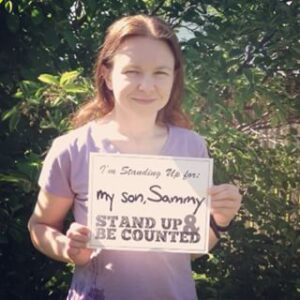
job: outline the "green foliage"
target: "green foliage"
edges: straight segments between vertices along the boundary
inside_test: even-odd
[[[206,299],[297,299],[299,295],[299,284],[298,275],[300,266],[298,261],[300,244],[299,233],[299,194],[295,194],[299,187],[299,175],[296,168],[299,151],[294,145],[277,145],[273,148],[262,147],[259,140],[219,123],[214,125],[219,129],[214,128],[215,133],[211,133],[208,139],[212,155],[215,161],[215,178],[217,182],[226,182],[229,178],[234,182],[238,182],[244,192],[244,197],[242,210],[228,236],[224,237],[220,245],[212,255],[194,263],[195,270],[209,278],[208,282],[199,280],[199,293]],[[210,284],[210,289],[206,287]]]
[[[210,254],[199,259],[193,263],[199,296],[209,299],[296,299],[300,297],[299,231],[300,216],[299,205],[299,142],[297,138],[299,119],[299,39],[297,15],[299,7],[298,1],[151,1],[127,0],[120,3],[109,1],[27,1],[23,0],[11,1],[2,0],[0,4],[0,37],[4,42],[0,50],[0,96],[1,100],[0,147],[0,270],[3,277],[0,292],[0,299],[64,299],[69,284],[71,267],[51,261],[32,248],[26,228],[37,194],[37,180],[43,159],[52,139],[69,129],[69,117],[84,100],[93,96],[92,85],[89,78],[97,50],[107,27],[117,16],[140,12],[162,16],[177,30],[184,27],[190,35],[182,43],[186,61],[186,86],[185,109],[193,119],[196,130],[205,136],[215,163],[215,183],[232,182],[239,184],[244,194],[243,206],[229,235],[224,236],[219,246]]]
[[[13,107],[2,113],[2,119],[8,126],[8,131],[3,134],[5,138],[0,143],[1,150],[0,157],[1,162],[0,177],[1,198],[0,205],[0,217],[1,272],[5,275],[3,289],[0,291],[3,295],[2,299],[63,299],[67,289],[70,278],[70,267],[66,268],[63,264],[51,261],[34,250],[29,239],[27,228],[27,222],[31,213],[37,193],[37,182],[43,158],[47,149],[53,138],[68,130],[70,125],[68,115],[72,114],[77,106],[87,97],[92,97],[92,90],[90,81],[82,77],[77,70],[59,75],[41,74],[35,82],[26,80],[19,83],[19,87],[14,96],[17,101]],[[15,289],[16,283],[21,288]],[[24,282],[24,278],[29,279]]]
[[[222,247],[218,247],[213,254],[194,263],[194,269],[198,274],[198,293],[206,299],[298,299],[300,294],[299,265],[300,230],[299,189],[299,142],[295,136],[296,131],[283,131],[284,127],[299,122],[299,107],[296,103],[299,99],[299,74],[297,70],[296,53],[298,34],[295,30],[296,2],[284,3],[247,1],[241,1],[236,5],[229,1],[223,1],[202,7],[193,21],[199,25],[199,31],[194,31],[194,37],[186,42],[184,46],[187,62],[186,72],[188,77],[186,110],[190,112],[197,129],[206,136],[212,156],[215,162],[215,183],[221,183],[230,181],[239,184],[244,192],[244,199],[242,209],[229,236],[225,236],[221,243]]]

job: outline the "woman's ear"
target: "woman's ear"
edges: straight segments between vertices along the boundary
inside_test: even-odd
[[[112,91],[112,85],[111,74],[111,70],[109,68],[105,67],[103,67],[103,77],[105,81],[107,88]]]

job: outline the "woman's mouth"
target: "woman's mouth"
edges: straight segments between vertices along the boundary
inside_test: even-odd
[[[146,104],[151,103],[155,101],[155,98],[147,98],[133,97],[132,99],[137,102]]]

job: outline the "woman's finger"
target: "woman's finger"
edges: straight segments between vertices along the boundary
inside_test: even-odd
[[[221,201],[212,201],[211,203],[211,207],[217,209],[234,209],[238,207],[239,207],[239,203],[237,202],[235,202],[231,200],[225,200]]]
[[[84,235],[89,235],[90,231],[88,227],[78,223],[74,222],[70,225],[69,230],[73,232],[78,232]]]
[[[87,242],[89,240],[89,236],[88,235],[84,235],[78,232],[69,231],[69,229],[66,234],[66,236],[70,239],[80,242]]]
[[[233,193],[240,194],[239,192],[239,188],[237,186],[230,184],[222,184],[220,185],[212,186],[209,190],[210,195],[212,196],[216,195],[220,193],[228,192]]]
[[[86,242],[81,242],[74,240],[70,240],[68,244],[69,248],[78,248],[78,249],[82,248],[86,248]]]

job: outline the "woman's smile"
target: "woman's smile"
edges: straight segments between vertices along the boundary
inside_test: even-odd
[[[156,99],[154,98],[138,97],[132,97],[131,99],[142,104],[150,104],[156,101]]]

